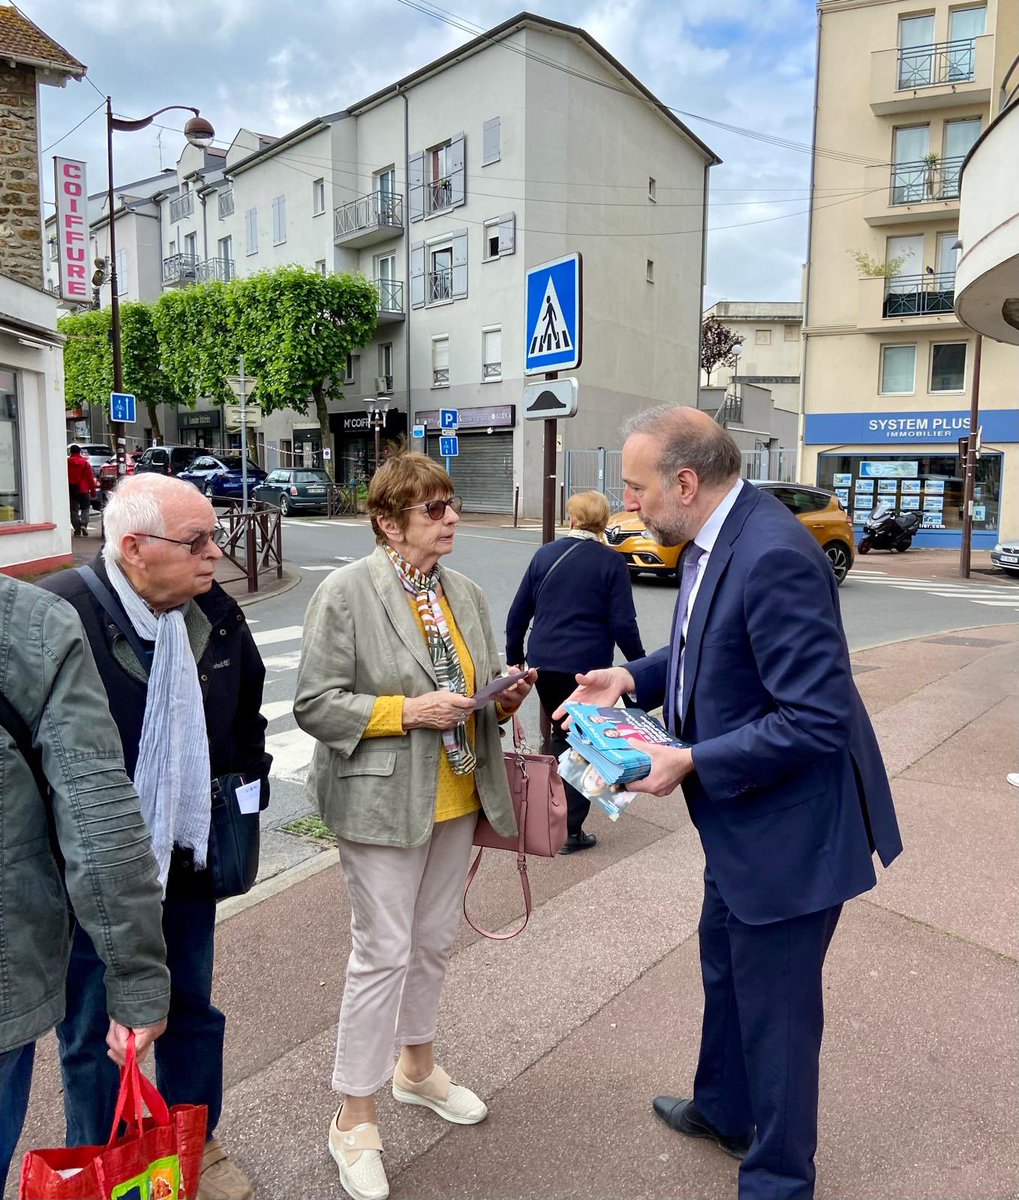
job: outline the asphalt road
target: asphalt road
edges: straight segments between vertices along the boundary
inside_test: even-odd
[[[311,855],[317,847],[305,839],[273,831],[314,810],[302,785],[312,753],[312,740],[296,727],[291,711],[301,647],[301,628],[308,601],[331,569],[370,552],[375,542],[366,522],[303,517],[284,520],[284,546],[287,565],[302,577],[296,587],[248,608],[249,619],[267,666],[264,712],[268,719],[268,748],[274,755],[272,802],[264,823],[262,877],[267,877]],[[859,650],[907,638],[1019,620],[1019,583],[987,578],[960,584],[884,573],[882,558],[860,560],[839,591],[850,650]],[[538,530],[462,524],[458,529],[455,550],[447,562],[482,585],[488,598],[497,632],[501,638],[507,610],[524,571],[541,539]],[[641,576],[633,585],[642,638],[649,650],[665,643],[669,634],[676,593],[673,583]],[[536,743],[538,704],[532,699],[524,710],[524,727]]]

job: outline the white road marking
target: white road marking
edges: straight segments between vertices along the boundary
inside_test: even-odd
[[[273,763],[270,776],[281,779],[302,782],[305,778],[313,755],[315,740],[300,728],[287,731],[266,737],[266,750],[273,755]]]
[[[299,650],[264,657],[263,662],[266,670],[279,671],[296,669],[300,665],[301,654]]]
[[[293,699],[262,703],[261,714],[268,722],[278,719],[279,717],[291,714],[293,709]]]
[[[260,646],[301,639],[303,635],[303,626],[296,625],[263,631],[252,634],[256,645]]]

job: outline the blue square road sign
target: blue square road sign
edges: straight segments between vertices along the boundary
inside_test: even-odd
[[[582,354],[582,259],[578,252],[528,269],[526,279],[525,324],[525,374],[570,370],[580,365]]]
[[[134,394],[111,392],[111,420],[115,422],[133,423],[136,419],[136,398]]]
[[[445,458],[457,457],[459,453],[457,436],[442,436],[440,439],[440,455]]]
[[[444,430],[456,430],[459,423],[459,414],[457,409],[440,409],[440,428]]]

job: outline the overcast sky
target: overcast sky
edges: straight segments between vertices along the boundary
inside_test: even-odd
[[[474,31],[495,26],[520,11],[518,4],[494,0],[442,0],[453,7],[440,9],[416,0],[17,0],[25,13],[88,67],[88,80],[61,88],[42,87],[42,145],[47,194],[52,195],[51,155],[57,153],[88,160],[91,192],[106,185],[104,125],[101,111],[87,116],[110,93],[116,114],[137,118],[171,102],[195,105],[215,124],[218,144],[228,144],[239,126],[279,135],[318,115],[341,109],[468,40]],[[711,173],[707,305],[717,300],[798,300],[806,240],[814,60],[814,0],[545,0],[534,11],[584,28],[680,116],[725,162]],[[183,144],[180,129],[186,114],[168,113],[163,119],[170,128],[116,135],[116,180],[120,184],[174,165]],[[701,117],[800,145],[799,151],[718,128]],[[862,186],[862,166],[844,162],[846,192]],[[838,193],[817,202],[839,202]]]

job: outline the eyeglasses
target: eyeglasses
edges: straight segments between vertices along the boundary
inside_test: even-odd
[[[185,541],[145,532],[134,532],[131,536],[150,538],[188,547],[191,555],[201,554],[210,541],[216,546],[220,548],[225,545],[229,537],[228,531],[220,525],[214,531],[198,533],[193,539]]]
[[[447,499],[439,499],[405,508],[400,511],[410,511],[414,509],[424,509],[430,519],[437,521],[443,518],[447,507],[458,514],[462,511],[463,503],[462,497],[455,495]]]

